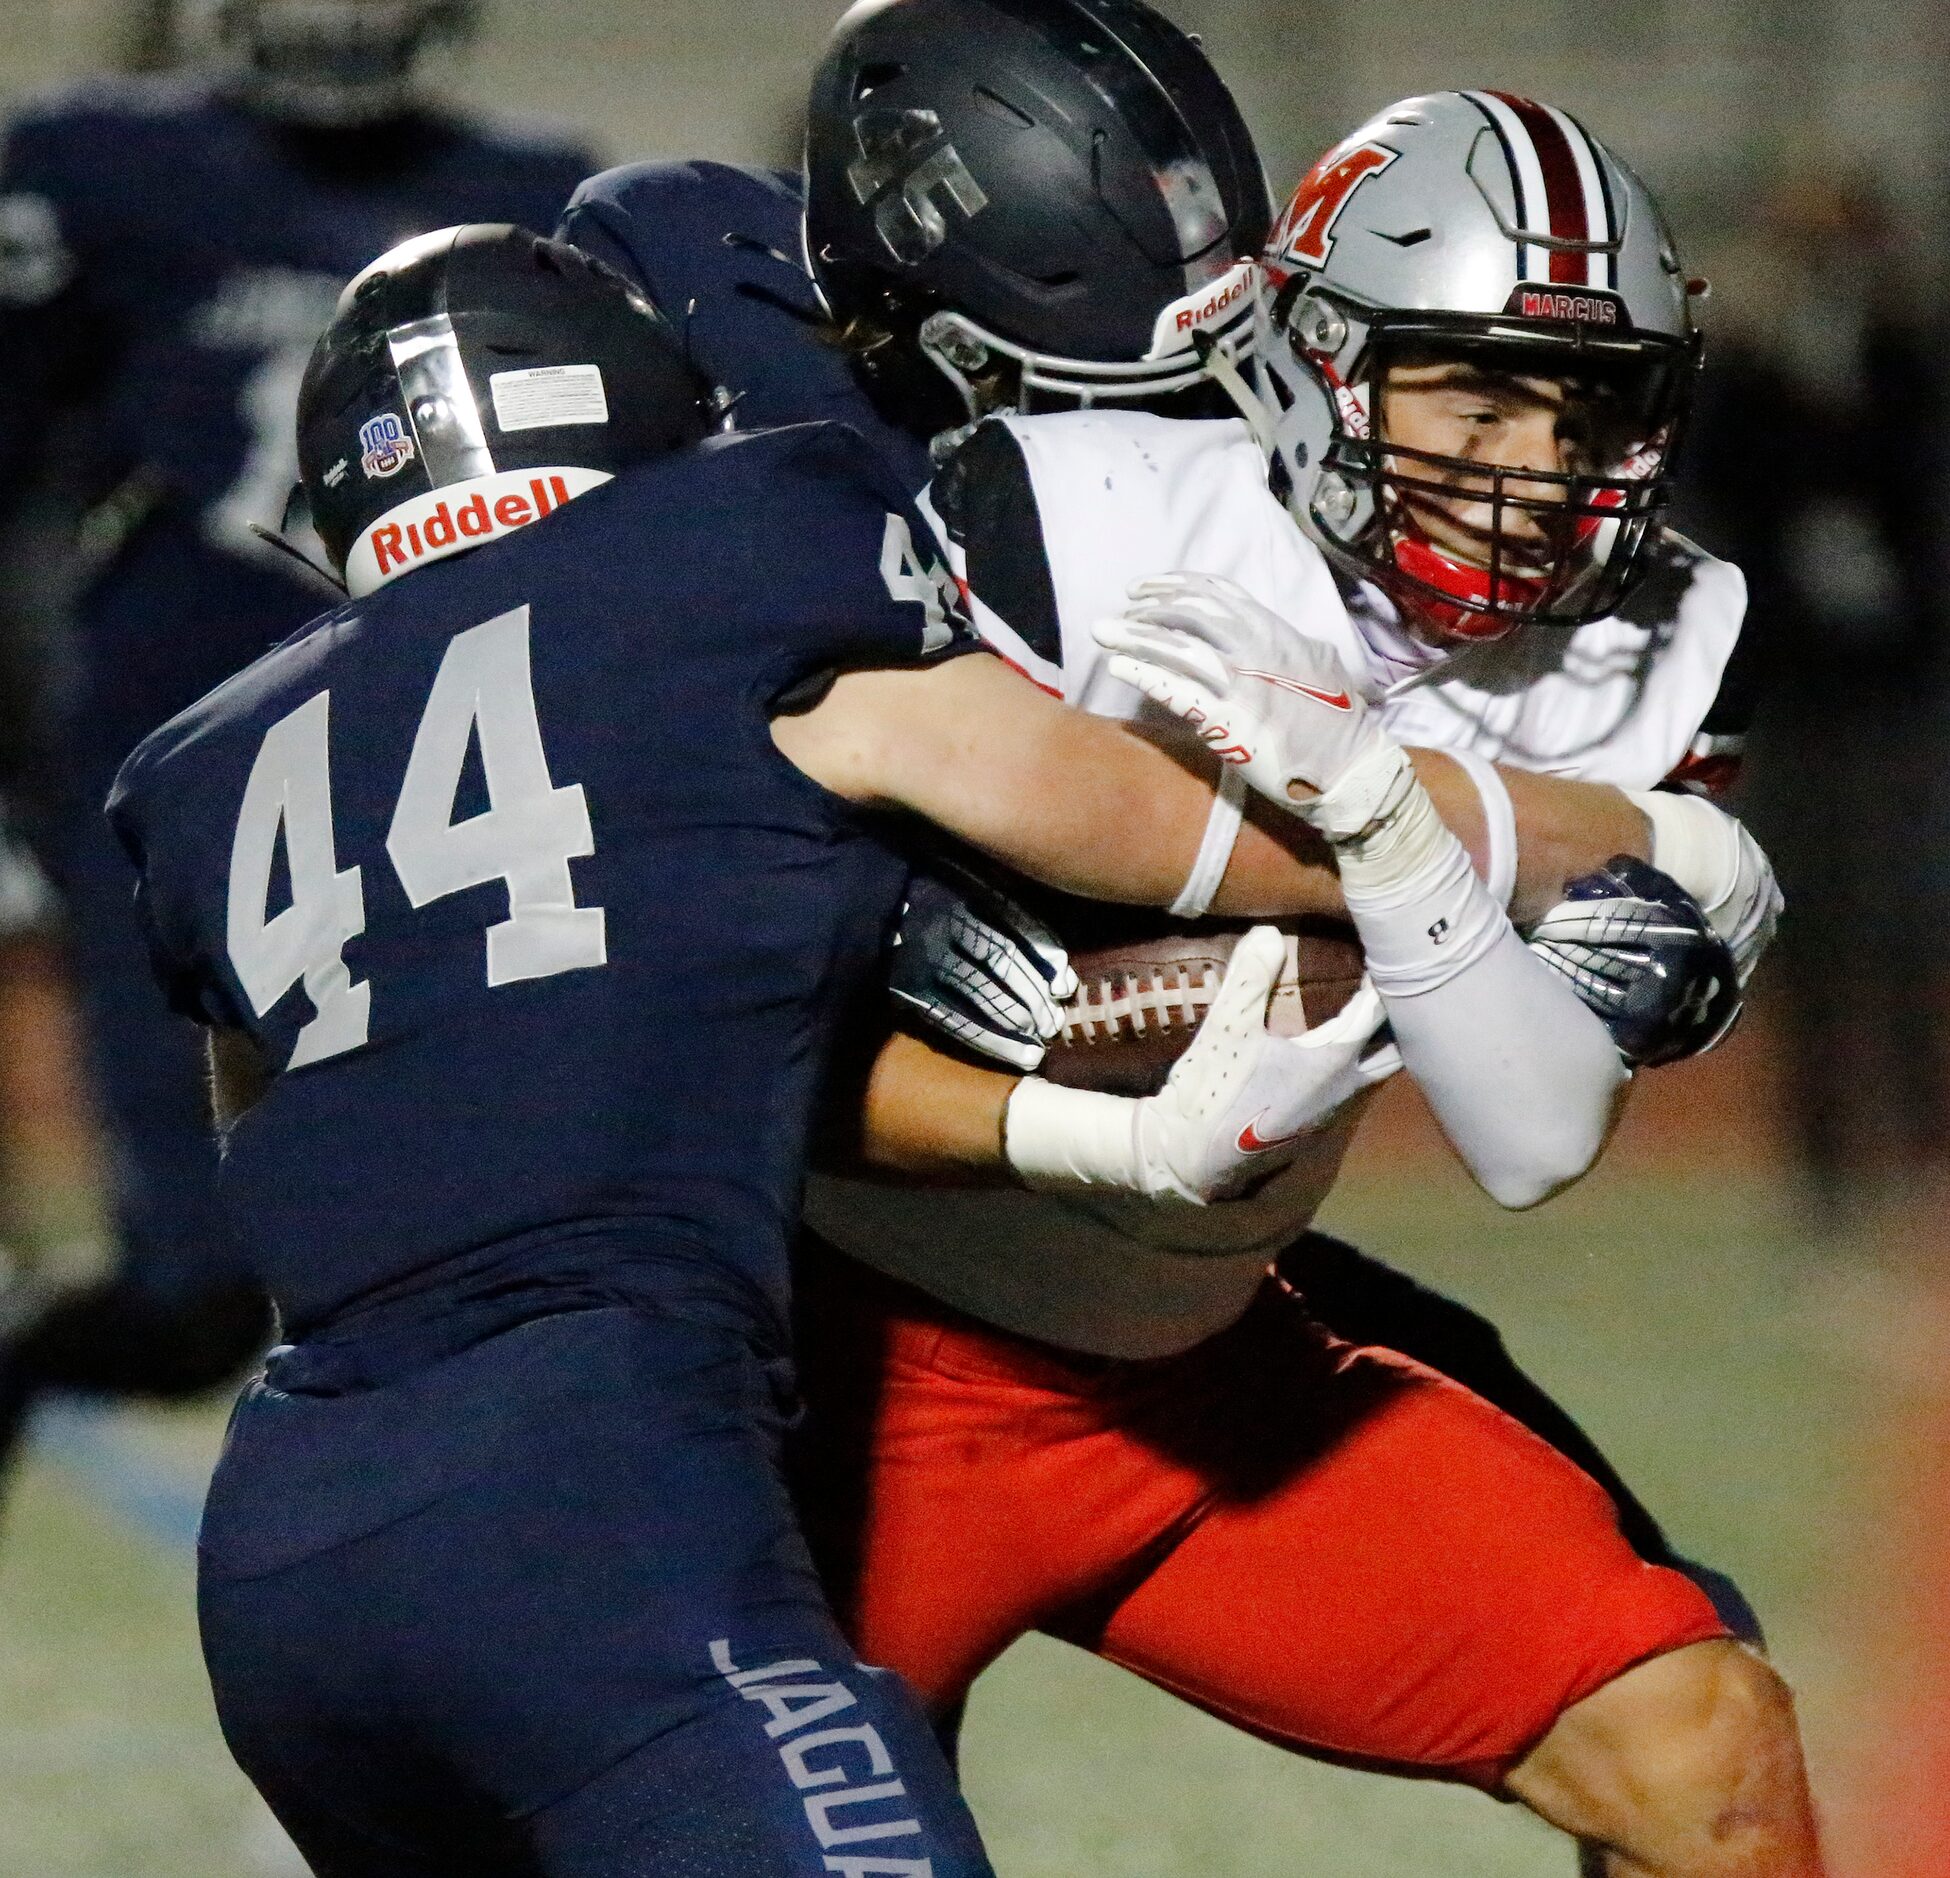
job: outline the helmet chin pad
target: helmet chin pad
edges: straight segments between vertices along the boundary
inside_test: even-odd
[[[1395,599],[1438,638],[1479,644],[1501,639],[1516,628],[1522,614],[1540,611],[1551,596],[1552,582],[1542,577],[1492,571],[1447,554],[1420,533],[1396,532],[1392,542],[1392,563],[1406,581],[1390,584]]]

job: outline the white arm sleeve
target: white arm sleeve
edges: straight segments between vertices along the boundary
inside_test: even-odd
[[[1373,758],[1377,781],[1386,768],[1411,788],[1405,805],[1377,835],[1336,843],[1348,911],[1362,937],[1370,977],[1383,998],[1404,1063],[1473,1177],[1498,1203],[1514,1209],[1536,1205],[1581,1177],[1595,1161],[1609,1133],[1618,1093],[1630,1078],[1607,1029],[1563,978],[1529,950],[1476,874],[1459,840],[1444,825],[1397,751],[1382,750]]]
[[[1515,1209],[1537,1205],[1579,1179],[1596,1160],[1607,1138],[1619,1093],[1630,1077],[1604,1024],[1578,998],[1566,980],[1549,970],[1506,922],[1501,932],[1464,972],[1421,995],[1383,995],[1404,1065],[1422,1089],[1445,1133],[1475,1180],[1501,1205]]]

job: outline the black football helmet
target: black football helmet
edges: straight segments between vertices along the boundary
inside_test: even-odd
[[[480,0],[187,0],[186,37],[190,54],[216,66],[230,90],[261,115],[308,129],[358,129],[408,115],[419,102],[423,62],[436,50],[455,48],[473,37],[480,18]]]
[[[446,492],[444,533],[412,534],[413,560],[434,559],[524,523],[629,465],[692,444],[719,427],[719,401],[660,312],[620,274],[571,246],[507,224],[444,229],[409,241],[374,262],[347,287],[303,377],[297,416],[300,472],[313,526],[356,595],[411,564],[402,556],[374,558],[371,541],[388,517],[424,519],[433,492]],[[455,522],[465,509],[480,525]]]
[[[1263,171],[1242,114],[1196,43],[1139,0],[862,0],[844,16],[813,81],[806,155],[808,265],[875,398],[895,421],[926,432],[963,424],[993,408],[1157,399],[1202,385],[1214,352],[1232,362],[1252,346],[1254,267],[1272,215]]]

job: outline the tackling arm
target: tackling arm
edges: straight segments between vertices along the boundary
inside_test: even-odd
[[[848,1156],[866,1171],[937,1185],[989,1184],[1006,1177],[1005,1115],[1018,1076],[943,1053],[917,1037],[898,1032],[889,1038],[872,1067]],[[1646,817],[1623,792],[1608,786],[1506,770],[1518,845],[1514,913],[1547,908],[1561,900],[1565,881],[1590,873],[1621,852],[1644,857],[1650,842]],[[1415,751],[1414,763],[1444,819],[1465,843],[1479,871],[1487,876],[1490,840],[1482,797],[1463,768],[1439,752]],[[1248,827],[1263,817],[1261,838],[1277,840],[1292,817],[1255,797],[1247,806]]]
[[[1198,855],[1213,797],[1213,785],[1141,735],[1057,703],[998,659],[976,653],[934,667],[881,669],[844,674],[812,710],[774,721],[774,738],[785,757],[823,786],[860,805],[914,812],[1036,881],[1080,896],[1163,908],[1173,904]],[[1340,913],[1342,903],[1324,844],[1289,817],[1286,828],[1271,820],[1240,840],[1214,908],[1238,914]]]
[[[1510,800],[1515,845],[1514,888],[1507,907],[1513,924],[1525,929],[1561,900],[1565,884],[1624,854],[1650,861],[1652,834],[1646,815],[1625,792],[1613,786],[1525,772],[1498,765],[1495,772]],[[1462,840],[1480,877],[1494,881],[1493,837],[1483,796],[1474,780],[1454,758],[1433,750],[1412,749],[1409,754],[1417,775],[1443,820]],[[1282,812],[1257,801],[1254,807],[1269,815]]]
[[[1212,784],[1149,741],[1115,724],[1064,708],[995,659],[971,655],[931,669],[848,673],[811,712],[778,720],[773,733],[783,753],[811,777],[851,800],[920,812],[996,858],[1069,893],[1166,905],[1176,897],[1198,852],[1212,800]],[[942,1056],[911,1037],[894,1037],[869,1076],[857,1147],[866,1166],[907,1178],[954,1184],[1002,1177],[1010,1162],[1006,1122],[1018,1079]],[[1245,823],[1214,905],[1232,914],[1341,911],[1342,899],[1320,843],[1277,809]],[[1526,777],[1518,782],[1519,819],[1552,833],[1530,838],[1532,890],[1544,905],[1555,900],[1565,874],[1545,882],[1547,869],[1593,866],[1619,850],[1616,839],[1644,841],[1644,818],[1612,790]],[[1446,809],[1483,847],[1484,815],[1473,781],[1446,758],[1426,760]],[[1530,1200],[1558,1181],[1556,1159],[1539,1182],[1503,1184],[1502,1198]],[[1559,1158],[1582,1163],[1588,1156],[1575,1142]],[[1351,1074],[1359,1040],[1349,1035],[1347,1069]],[[1554,1016],[1547,987],[1540,1022]]]
[[[931,670],[851,673],[812,711],[774,725],[780,749],[810,776],[851,799],[920,811],[1000,859],[1068,891],[1104,898],[1168,903],[1182,883],[1211,807],[1210,785],[1138,735],[1060,706],[993,659],[968,657]],[[1623,1083],[1614,1054],[1584,1011],[1512,944],[1472,975],[1465,1038],[1416,1055],[1477,1066],[1447,1111],[1481,1116],[1488,1139],[1458,1141],[1470,1166],[1506,1204],[1532,1204],[1587,1166],[1601,1143]],[[1007,1162],[1004,1119],[1017,1079],[939,1055],[913,1038],[895,1038],[873,1068],[858,1151],[870,1168],[949,1185],[999,1176]],[[1518,838],[1513,914],[1532,917],[1560,900],[1564,882],[1624,852],[1646,857],[1652,833],[1641,807],[1612,787],[1505,771]],[[1341,911],[1339,890],[1316,848],[1284,810],[1254,805],[1214,903],[1220,912]],[[1555,1127],[1539,1126],[1535,1103],[1523,1102],[1525,1153],[1504,1167],[1500,1147],[1513,1132],[1480,1103],[1483,1018],[1502,1036],[1496,1055],[1590,1058],[1591,1102],[1544,1104]],[[1448,756],[1418,751],[1415,764],[1443,818],[1487,864],[1488,818],[1476,782]],[[1509,1013],[1524,1006],[1531,1046],[1510,1050]]]

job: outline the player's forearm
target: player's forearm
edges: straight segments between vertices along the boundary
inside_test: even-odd
[[[1603,1147],[1626,1076],[1608,1030],[1552,968],[1526,947],[1424,788],[1407,785],[1400,750],[1383,739],[1350,764],[1312,810],[1335,836],[1345,898],[1404,1060],[1472,1174],[1502,1205],[1535,1205],[1585,1173]],[[1393,793],[1399,805],[1376,817],[1368,805]]]
[[[778,746],[803,772],[852,801],[916,813],[1026,876],[1077,896],[1163,908],[1175,902],[1199,856],[1214,797],[1208,778],[1125,726],[1062,706],[993,657],[969,656],[929,670],[848,673],[811,712],[773,725]],[[1297,827],[1242,843],[1217,905],[1224,911],[1275,914],[1339,911],[1338,890],[1315,842]]]
[[[1006,1103],[1020,1079],[1009,1073],[983,1068],[943,1054],[916,1038],[897,1032],[884,1045],[870,1070],[851,1158],[856,1172],[939,1185],[1004,1184],[1009,1180],[1004,1143]]]
[[[1402,1059],[1472,1177],[1501,1205],[1521,1209],[1538,1204],[1580,1179],[1598,1159],[1621,1110],[1630,1080],[1608,1031],[1561,977],[1551,971],[1506,927],[1470,968],[1422,997],[1383,994]]]
[[[1623,791],[1610,786],[1496,767],[1515,813],[1516,881],[1509,908],[1513,923],[1526,927],[1563,898],[1564,883],[1592,871],[1620,853],[1650,859],[1651,832],[1645,816]],[[1489,876],[1490,836],[1483,798],[1475,782],[1453,759],[1438,751],[1415,749],[1408,754],[1444,822],[1460,837],[1480,875]]]

